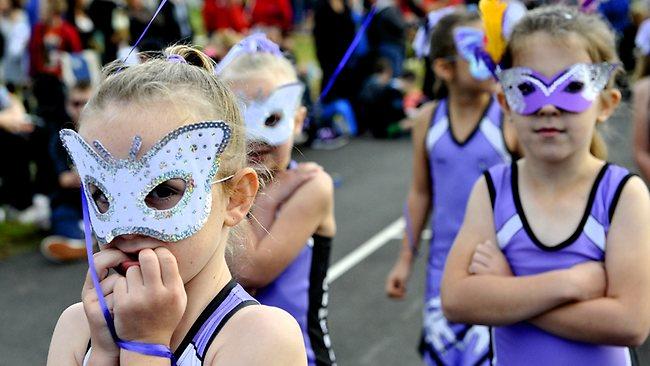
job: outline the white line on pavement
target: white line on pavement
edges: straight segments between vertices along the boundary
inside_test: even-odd
[[[401,217],[383,229],[353,251],[329,268],[326,280],[329,284],[333,282],[350,269],[358,264],[370,255],[383,246],[389,241],[395,238],[401,238],[404,229],[405,223],[404,219]]]

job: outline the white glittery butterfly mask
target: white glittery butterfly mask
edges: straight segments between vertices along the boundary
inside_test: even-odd
[[[91,225],[100,245],[109,244],[116,236],[128,234],[146,235],[166,242],[175,242],[191,236],[201,229],[207,220],[211,210],[211,187],[219,167],[219,156],[225,149],[230,139],[231,129],[222,121],[208,121],[180,127],[165,136],[140,158],[136,159],[141,143],[141,138],[135,135],[128,159],[116,159],[97,141],[93,142],[94,149],[73,130],[65,129],[60,132],[60,136],[80,175],[89,208]],[[150,207],[146,200],[158,187],[173,181],[184,186],[178,193],[179,199],[172,207],[164,209]],[[101,196],[101,210],[98,204],[97,196]]]
[[[304,90],[304,84],[297,82],[284,85],[276,89],[265,99],[261,101],[255,100],[244,102],[243,111],[246,127],[246,133],[248,141],[261,141],[273,146],[278,146],[285,142],[291,137],[294,127],[294,119],[296,111],[300,104]]]

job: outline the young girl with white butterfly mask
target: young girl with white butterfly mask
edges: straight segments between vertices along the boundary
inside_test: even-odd
[[[650,330],[650,241],[650,198],[643,182],[624,168],[605,162],[602,149],[595,149],[596,124],[606,122],[621,100],[620,92],[612,87],[614,73],[618,65],[614,36],[604,21],[594,15],[587,15],[566,7],[547,7],[533,10],[515,26],[498,74],[503,90],[499,97],[506,116],[511,119],[525,156],[512,164],[493,167],[476,183],[470,197],[464,222],[448,257],[442,282],[442,304],[445,315],[452,320],[493,326],[493,364],[501,366],[518,365],[630,365],[632,356],[626,346],[637,346],[644,342]]]
[[[63,312],[55,329],[48,358],[48,365],[296,365],[305,365],[304,348],[296,322],[284,311],[259,305],[233,280],[224,258],[230,230],[247,215],[258,188],[257,174],[247,166],[241,117],[233,95],[214,75],[212,62],[201,52],[186,46],[175,46],[166,51],[166,57],[149,59],[140,65],[125,67],[119,62],[108,67],[106,77],[84,110],[79,125],[79,133],[64,129],[61,137],[82,179],[87,246],[92,247],[91,227],[101,250],[89,259],[91,266],[82,293],[82,303],[75,304]]]
[[[236,45],[218,66],[221,74],[243,101],[250,160],[252,164],[260,164],[270,171],[272,178],[262,190],[255,202],[253,212],[246,224],[247,228],[242,252],[234,255],[232,265],[236,278],[245,286],[254,290],[255,296],[262,304],[277,306],[288,311],[296,318],[302,329],[309,365],[334,365],[335,361],[327,328],[327,286],[325,282],[332,239],[336,231],[333,209],[333,183],[329,175],[315,163],[296,163],[291,160],[293,136],[301,130],[306,111],[300,104],[303,89],[291,64],[280,52],[278,47],[261,34],[254,34]]]

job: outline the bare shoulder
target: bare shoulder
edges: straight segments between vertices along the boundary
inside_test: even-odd
[[[301,331],[295,319],[285,311],[277,308],[260,305],[246,307],[237,312],[226,324],[219,335],[211,346],[207,358],[212,365],[258,365],[281,366],[306,366],[306,353]]]
[[[633,90],[634,94],[644,94],[644,95],[648,94],[648,92],[650,88],[650,77],[646,77],[641,79],[634,83]]]
[[[637,176],[632,176],[625,184],[622,190],[615,212],[613,219],[613,224],[615,224],[621,220],[616,220],[617,216],[622,216],[628,213],[635,216],[642,215],[645,217],[649,214],[648,210],[650,209],[650,195],[648,191],[648,188],[642,179]],[[627,220],[622,220],[621,222],[627,222]]]
[[[48,365],[61,365],[74,364],[81,365],[85,354],[88,342],[90,338],[90,332],[82,302],[71,305],[63,311],[58,320],[53,334],[48,355]]]

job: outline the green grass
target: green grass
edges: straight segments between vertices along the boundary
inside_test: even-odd
[[[0,225],[0,260],[4,259],[12,255],[29,251],[36,250],[45,234],[34,226],[22,224],[15,222],[2,222]]]

